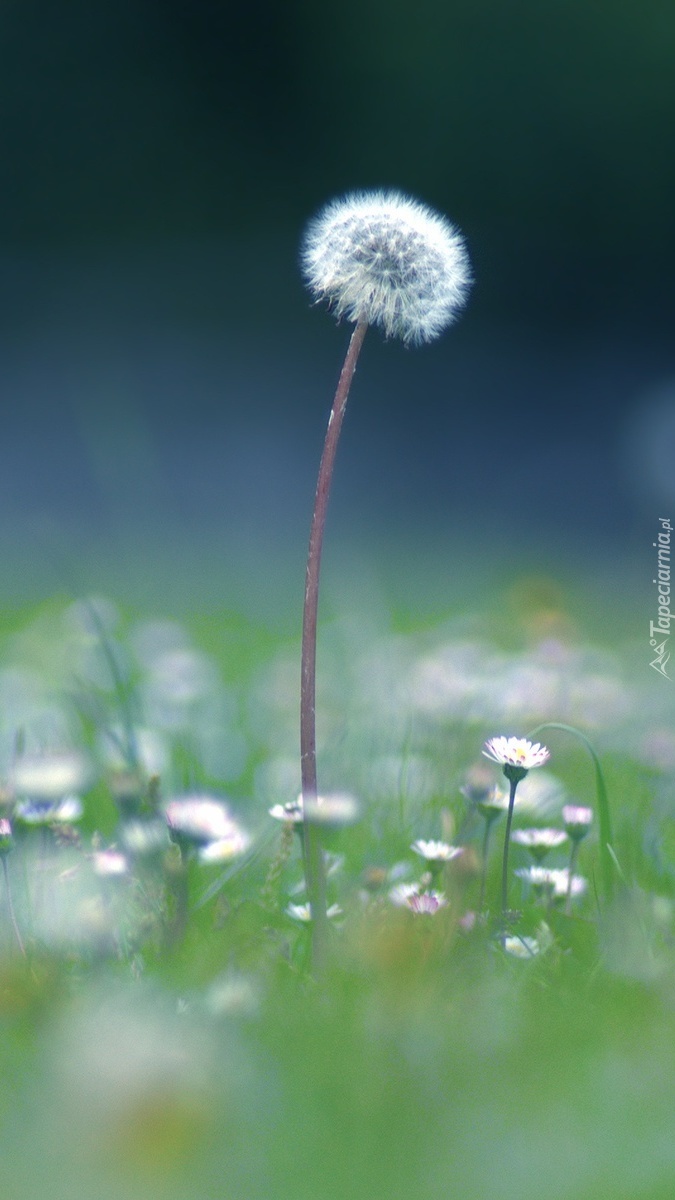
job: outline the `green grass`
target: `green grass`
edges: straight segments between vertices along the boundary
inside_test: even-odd
[[[319,662],[319,771],[332,787],[356,792],[363,804],[362,821],[327,838],[345,864],[330,881],[330,898],[344,909],[332,931],[325,972],[318,982],[310,975],[308,929],[284,913],[302,874],[298,837],[281,861],[282,826],[267,816],[269,803],[293,799],[292,790],[274,793],[269,764],[293,759],[297,723],[296,642],[236,613],[195,614],[181,636],[213,669],[208,698],[171,737],[160,784],[164,798],[184,789],[225,793],[253,839],[249,853],[227,867],[188,865],[188,924],[171,926],[181,872],[176,846],[120,881],[91,876],[92,842],[119,843],[118,816],[101,756],[101,731],[120,722],[120,695],[82,656],[83,644],[100,665],[100,641],[73,632],[62,601],[1,617],[0,692],[11,698],[9,671],[30,668],[36,693],[21,709],[21,738],[28,751],[55,749],[56,727],[97,760],[97,775],[86,791],[79,845],[54,847],[51,832],[35,858],[36,830],[19,831],[8,865],[28,957],[17,952],[4,900],[0,912],[0,1072],[2,1195],[14,1200],[94,1195],[102,1200],[315,1200],[449,1196],[454,1199],[671,1200],[675,1184],[675,954],[675,860],[669,773],[642,748],[654,727],[656,707],[625,670],[630,651],[587,646],[582,610],[571,624],[561,602],[556,620],[527,593],[519,632],[504,637],[503,617],[453,620],[417,628],[408,616],[332,622],[322,629]],[[505,954],[498,936],[503,821],[493,829],[485,921],[466,922],[477,902],[482,828],[458,789],[488,735],[524,733],[547,720],[577,724],[599,675],[605,699],[581,727],[597,749],[611,814],[615,868],[613,896],[603,888],[593,763],[575,739],[550,731],[551,771],[568,797],[596,808],[594,831],[581,848],[579,869],[590,883],[571,913],[535,902],[512,875],[510,889],[522,912],[517,931],[540,939],[545,951],[525,960]],[[409,843],[445,833],[467,847],[443,880],[450,904],[431,917],[412,914],[365,886],[371,870],[406,862],[411,880],[423,869]],[[146,721],[151,669],[141,661],[138,618],[127,612],[108,633],[122,657],[134,720]],[[548,694],[533,674],[546,617],[547,635],[572,654],[551,665],[551,678],[567,673],[565,712],[526,699]],[[229,778],[217,776],[218,754],[197,735],[219,718],[224,739],[242,738],[247,752]],[[54,911],[72,902],[70,933],[31,922],[40,885]],[[507,684],[527,697],[498,725],[494,707]],[[672,730],[669,684],[657,678],[660,728]],[[558,823],[557,808],[547,812],[515,818],[521,825]],[[7,706],[1,717],[6,746],[17,732]],[[457,645],[479,641],[484,655],[457,657]],[[526,852],[513,845],[511,867],[526,864]],[[562,867],[565,850],[550,855]]]

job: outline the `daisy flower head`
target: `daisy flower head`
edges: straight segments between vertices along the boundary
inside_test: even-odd
[[[429,862],[436,863],[447,863],[462,853],[462,847],[452,846],[442,841],[438,841],[418,839],[411,845],[411,849]]]
[[[424,891],[410,894],[403,902],[406,907],[415,914],[432,915],[436,913],[442,908],[447,906],[448,902],[444,894],[437,891]]]
[[[318,301],[327,301],[336,317],[379,326],[387,337],[399,337],[408,345],[431,341],[453,322],[464,303],[472,277],[463,238],[450,222],[424,205],[396,191],[356,192],[329,203],[308,225],[302,244],[301,260],[305,283]]]
[[[512,782],[517,782],[524,778],[530,769],[543,765],[550,756],[547,748],[539,743],[532,743],[524,738],[499,736],[488,740],[482,753],[488,758],[502,766],[506,777]]]
[[[587,891],[587,881],[583,876],[575,875],[570,876],[568,868],[547,868],[540,865],[516,869],[515,874],[524,881],[537,893],[546,895],[553,899],[562,899],[569,894],[574,898],[582,896]]]
[[[568,835],[566,831],[554,829],[524,829],[513,832],[511,836],[512,841],[527,848],[536,862],[541,862],[551,850],[558,847],[567,840]]]
[[[227,805],[209,796],[196,794],[175,797],[166,804],[164,811],[170,837],[174,840],[198,846],[228,838],[238,829],[229,811]]]
[[[579,842],[588,834],[593,818],[593,810],[588,807],[577,805],[565,805],[562,810],[562,817],[568,837],[574,842]]]
[[[506,936],[503,941],[503,948],[510,956],[522,959],[530,959],[534,957],[539,953],[541,948],[536,938],[528,936],[514,936]]]
[[[310,903],[299,904],[289,903],[285,910],[286,914],[294,920],[309,924],[313,918]],[[327,908],[326,915],[330,920],[342,915],[342,910],[339,905],[333,904]]]

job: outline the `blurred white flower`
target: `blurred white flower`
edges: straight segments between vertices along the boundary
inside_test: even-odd
[[[503,947],[506,952],[514,957],[525,959],[531,958],[537,955],[540,951],[540,947],[536,938],[527,936],[507,936],[503,941]]]
[[[463,852],[463,848],[449,845],[450,844],[440,841],[427,841],[419,839],[411,845],[411,849],[416,853],[428,861],[433,862],[449,862]]]
[[[128,859],[121,853],[111,849],[95,852],[92,856],[92,862],[95,873],[100,876],[105,877],[113,877],[125,875],[128,871]]]
[[[245,853],[251,844],[251,837],[241,829],[233,829],[231,833],[225,837],[202,846],[199,851],[199,861],[206,864],[226,862]]]
[[[209,843],[227,839],[240,833],[239,827],[233,818],[226,804],[209,796],[197,794],[176,797],[168,801],[164,809],[167,824],[171,833],[197,845],[203,846]]]
[[[307,806],[308,819],[325,827],[339,827],[353,823],[359,816],[359,803],[352,795],[345,793],[331,793],[317,797],[312,804]],[[304,817],[304,808],[302,794],[294,801],[273,806],[269,811],[269,815],[278,820],[300,825]]]
[[[18,757],[14,763],[10,778],[11,785],[17,796],[46,803],[59,801],[69,794],[85,789],[92,777],[91,765],[85,756],[78,752],[64,752],[41,755],[23,755]]]
[[[68,824],[77,822],[83,816],[83,805],[78,796],[68,796],[57,802],[33,801],[23,801],[18,803],[15,810],[17,819],[27,825],[54,824]]]
[[[511,836],[512,841],[527,848],[537,862],[541,861],[551,850],[560,846],[567,840],[568,835],[564,830],[550,829],[523,829],[514,831]]]
[[[286,914],[294,920],[307,923],[312,920],[311,908],[308,902],[300,905],[289,903],[285,910]],[[342,910],[339,905],[333,904],[327,908],[327,915],[330,920],[342,914]]]
[[[568,868],[549,868],[534,865],[529,867],[516,869],[515,874],[536,890],[544,892],[556,899],[567,897],[568,890],[572,898],[583,895],[587,888],[587,880],[581,876],[573,875],[570,889],[569,885],[570,879]]]
[[[437,891],[425,891],[413,893],[407,896],[404,901],[404,906],[414,913],[418,914],[433,915],[442,908],[447,906],[448,902],[444,894]]]
[[[567,834],[573,842],[581,841],[588,833],[593,820],[593,811],[590,807],[575,805],[565,805],[562,810],[562,817]]]

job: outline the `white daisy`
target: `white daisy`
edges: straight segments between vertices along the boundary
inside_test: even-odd
[[[411,849],[416,853],[428,861],[433,862],[449,862],[463,852],[463,848],[452,846],[444,842],[431,840],[427,841],[420,839],[411,844]]]
[[[524,738],[499,736],[488,740],[482,753],[488,758],[505,767],[516,767],[526,772],[531,769],[542,765],[550,756],[547,748],[539,743],[532,743]]]

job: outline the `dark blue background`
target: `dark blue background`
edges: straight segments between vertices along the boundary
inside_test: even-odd
[[[494,0],[425,0],[414,7],[388,0],[249,5],[136,1],[56,6],[37,1],[5,5],[0,20],[0,416],[0,597],[38,595],[46,588],[104,587],[167,602],[222,597],[265,610],[298,590],[322,434],[349,330],[310,306],[297,271],[297,246],[305,220],[329,197],[356,187],[398,186],[448,214],[465,232],[477,280],[465,315],[436,345],[413,352],[369,334],[348,413],[330,517],[338,584],[340,554],[378,558],[403,587],[407,561],[434,562],[448,596],[464,594],[450,563],[469,561],[478,587],[485,567],[615,571],[626,587],[645,586],[654,524],[675,498],[675,365],[673,361],[675,250],[675,13],[670,3],[571,0],[560,5]]]

